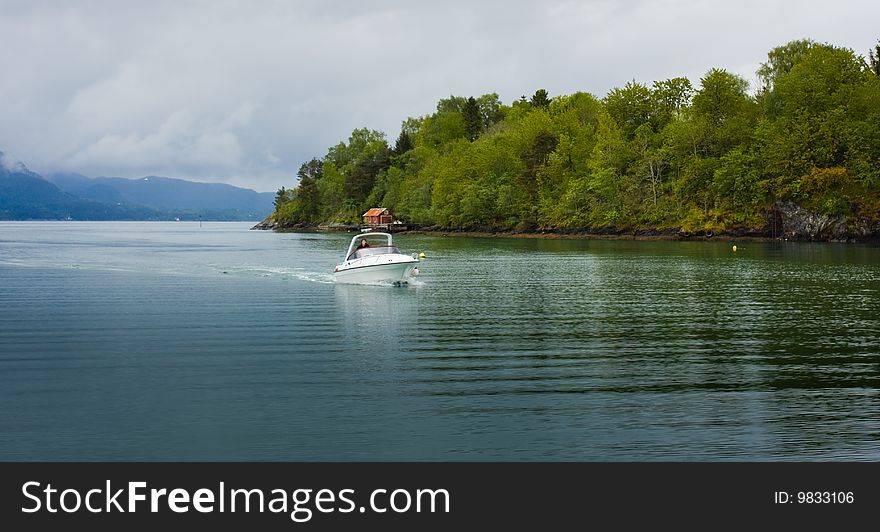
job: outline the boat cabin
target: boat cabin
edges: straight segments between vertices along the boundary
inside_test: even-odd
[[[352,239],[347,252],[345,260],[349,261],[373,255],[392,254],[400,254],[399,248],[393,244],[391,233],[368,232],[359,234]]]
[[[400,250],[395,246],[371,246],[357,249],[351,253],[347,260],[352,260],[373,255],[390,254],[399,254]]]

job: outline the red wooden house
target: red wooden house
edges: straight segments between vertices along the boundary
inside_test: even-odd
[[[372,225],[383,225],[392,223],[393,218],[390,212],[387,208],[372,208],[363,214],[363,220],[365,224]]]

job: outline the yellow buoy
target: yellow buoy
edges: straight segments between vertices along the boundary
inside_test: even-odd
[[[421,252],[419,255],[419,259],[422,260],[426,258],[426,256],[424,252]]]
[[[732,251],[735,252],[737,251],[737,246],[735,245],[732,246]]]

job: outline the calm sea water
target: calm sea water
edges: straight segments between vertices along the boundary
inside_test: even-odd
[[[397,240],[406,251],[427,253],[418,285],[403,287],[335,285],[330,273],[350,239],[346,234],[281,234],[253,231],[238,223],[0,222],[0,459],[301,460],[880,460],[880,248],[852,245],[776,243],[720,243],[482,239],[401,235]]]

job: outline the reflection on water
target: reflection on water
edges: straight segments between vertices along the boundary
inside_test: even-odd
[[[336,311],[342,321],[340,331],[350,346],[353,353],[360,353],[368,364],[378,363],[389,358],[400,358],[399,354],[418,323],[419,313],[417,294],[412,293],[419,288],[408,285],[400,286],[381,286],[342,284],[335,284],[334,289]]]
[[[415,287],[336,285],[331,272],[350,239],[348,234],[279,234],[249,231],[241,224],[207,224],[203,231],[179,224],[0,224],[0,459],[370,459],[689,460],[880,460],[880,249],[864,246],[743,242],[734,255],[727,243],[478,239],[401,235],[394,239],[404,250],[428,254]]]

